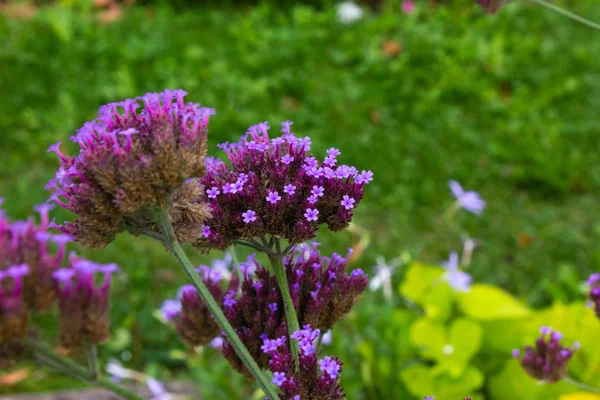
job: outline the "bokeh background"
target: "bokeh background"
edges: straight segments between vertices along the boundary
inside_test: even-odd
[[[210,154],[219,155],[216,143],[235,140],[252,124],[267,120],[275,131],[282,120],[294,120],[294,133],[311,136],[315,153],[322,155],[332,146],[342,150],[341,162],[372,170],[376,176],[356,213],[354,230],[334,235],[323,230],[318,238],[328,253],[358,246],[362,251],[353,264],[373,274],[377,256],[404,261],[392,277],[393,298],[388,298],[380,291],[368,291],[350,316],[339,326],[327,351],[345,360],[344,381],[349,399],[419,398],[434,394],[448,399],[423,382],[423,394],[415,393],[400,372],[407,366],[424,361],[408,333],[417,314],[400,288],[411,261],[439,266],[452,250],[462,250],[461,235],[479,239],[469,270],[476,282],[499,286],[531,309],[542,310],[557,304],[578,304],[585,299],[581,282],[600,265],[600,106],[600,33],[525,1],[513,2],[491,17],[471,1],[417,1],[413,13],[402,12],[400,1],[362,3],[364,17],[352,23],[341,23],[334,1],[133,1],[123,2],[64,1],[0,3],[0,196],[10,218],[25,218],[49,196],[43,187],[57,167],[57,159],[45,149],[61,139],[72,152],[68,138],[105,103],[167,88],[182,88],[190,93],[187,99],[218,110],[210,123]],[[185,278],[172,258],[151,241],[122,236],[102,252],[76,249],[95,261],[117,262],[123,269],[113,293],[113,340],[100,350],[103,361],[113,359],[163,380],[192,380],[206,399],[246,399],[255,396],[253,386],[234,374],[213,348],[201,349],[191,357],[156,312],[165,298],[173,297]],[[506,365],[482,351],[472,361],[486,376],[479,385],[465,387],[475,399],[522,398],[493,382]],[[453,200],[447,185],[451,178],[478,192],[488,203],[481,218],[463,211],[449,221],[443,217]],[[38,370],[0,388],[0,393],[52,390],[81,384]],[[558,1],[559,5],[600,22],[600,7],[591,0]],[[203,258],[189,250],[195,261],[209,263],[218,253]],[[558,398],[560,391],[540,394],[540,399]],[[69,217],[63,210],[53,210],[58,221]]]

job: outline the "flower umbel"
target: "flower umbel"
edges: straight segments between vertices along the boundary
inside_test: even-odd
[[[111,275],[119,269],[115,264],[102,265],[70,255],[71,267],[57,270],[53,275],[59,297],[59,338],[62,346],[67,349],[75,349],[81,347],[83,343],[100,344],[104,343],[110,335],[109,294],[111,283]],[[96,275],[100,275],[103,279],[99,284],[95,283]]]
[[[564,347],[560,342],[563,337],[561,333],[554,331],[548,327],[540,327],[541,336],[536,341],[535,347],[527,346],[521,358],[520,350],[513,350],[513,356],[520,360],[521,364],[528,374],[538,380],[550,383],[555,383],[561,380],[566,374],[568,363],[574,353],[579,347],[578,341],[570,348]]]
[[[50,199],[79,216],[78,220],[54,227],[72,236],[84,246],[100,248],[111,242],[117,233],[127,230],[135,234],[147,234],[154,229],[148,211],[152,209],[169,209],[170,218],[180,241],[191,241],[209,214],[206,205],[197,201],[203,194],[203,188],[195,182],[185,182],[190,178],[202,176],[205,172],[204,163],[207,148],[206,142],[209,117],[215,111],[192,103],[184,103],[185,92],[181,90],[166,90],[161,93],[149,93],[141,97],[107,105],[101,107],[95,120],[85,123],[71,140],[79,145],[80,151],[75,158],[61,153],[60,142],[50,147],[49,151],[57,153],[61,166],[46,188],[55,190]],[[145,106],[138,112],[140,100]]]
[[[291,121],[282,124],[283,136],[272,139],[268,135],[269,125],[264,122],[251,127],[239,143],[219,146],[226,152],[231,166],[220,160],[212,159],[208,162],[207,175],[201,179],[201,184],[210,189],[198,202],[210,204],[213,218],[205,222],[210,228],[210,235],[198,239],[196,245],[202,250],[213,248],[222,250],[239,240],[251,240],[256,237],[268,235],[284,239],[293,245],[313,238],[319,225],[326,223],[331,231],[338,231],[347,227],[352,218],[354,208],[358,205],[364,194],[364,186],[372,180],[372,171],[359,171],[354,167],[337,164],[338,149],[330,149],[324,161],[320,162],[309,153],[311,141],[308,137],[300,138],[290,132]]]

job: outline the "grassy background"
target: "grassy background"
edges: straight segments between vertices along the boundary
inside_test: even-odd
[[[461,233],[482,240],[470,271],[477,281],[498,284],[536,306],[578,297],[578,283],[600,264],[599,192],[600,188],[600,57],[600,37],[596,32],[540,8],[524,4],[510,4],[495,17],[486,16],[468,0],[433,8],[421,0],[412,15],[402,15],[397,2],[387,2],[383,13],[369,13],[352,26],[336,22],[334,7],[284,6],[266,2],[257,5],[178,7],[163,3],[132,7],[119,21],[105,26],[96,22],[90,10],[57,5],[45,8],[34,18],[26,21],[0,18],[0,190],[9,217],[26,218],[32,206],[48,198],[43,187],[58,165],[54,157],[44,152],[50,143],[67,139],[105,103],[169,87],[188,90],[188,99],[217,109],[210,123],[211,153],[218,154],[216,143],[235,140],[250,125],[267,119],[276,131],[280,121],[292,119],[296,134],[312,136],[314,151],[321,157],[331,145],[342,150],[342,162],[373,170],[376,177],[356,214],[356,223],[370,232],[372,241],[359,266],[369,270],[377,254],[393,259],[406,249],[412,257],[436,264],[461,247]],[[209,349],[193,363],[212,366],[209,376],[200,368],[187,369],[174,349],[182,349],[170,329],[159,324],[154,311],[166,297],[172,297],[184,279],[174,263],[155,243],[123,236],[104,251],[83,251],[89,258],[120,263],[125,272],[116,285],[114,311],[116,337],[103,351],[105,356],[130,353],[132,366],[162,376],[183,373],[193,375],[210,399],[225,390],[235,378]],[[441,217],[451,202],[447,181],[453,178],[479,193],[489,203],[482,218],[462,212],[451,225]],[[318,239],[331,251],[341,251],[353,243],[353,235],[321,233]],[[566,1],[562,5],[598,21],[600,10],[588,1]],[[386,41],[397,41],[403,48],[398,56],[385,55],[381,47]],[[380,297],[368,293],[363,302],[376,303]],[[35,381],[24,383],[19,389],[42,387]],[[57,219],[67,218],[66,213],[56,209]]]

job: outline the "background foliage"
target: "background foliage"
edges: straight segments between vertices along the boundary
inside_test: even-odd
[[[524,2],[508,5],[495,17],[486,16],[468,0],[435,6],[420,0],[413,15],[402,14],[398,1],[385,2],[382,12],[367,11],[363,19],[347,26],[337,22],[333,2],[314,6],[265,2],[191,5],[183,3],[149,2],[133,6],[112,24],[98,23],[93,8],[84,2],[61,2],[41,8],[31,19],[0,18],[0,195],[11,218],[26,218],[34,205],[48,198],[43,187],[57,166],[55,158],[44,153],[49,144],[66,139],[104,103],[170,87],[187,89],[190,99],[218,110],[210,125],[211,153],[218,154],[215,143],[234,140],[250,125],[267,119],[274,128],[283,120],[293,119],[296,133],[311,136],[317,155],[332,146],[342,149],[341,160],[375,172],[375,179],[357,213],[356,224],[370,234],[370,245],[355,264],[369,271],[379,253],[390,259],[405,251],[413,258],[434,265],[460,246],[461,233],[481,239],[469,271],[490,297],[492,283],[512,293],[510,314],[492,318],[469,308],[481,303],[458,298],[451,309],[443,296],[454,296],[450,290],[421,300],[411,266],[400,289],[404,270],[394,276],[395,299],[387,301],[378,293],[368,293],[335,333],[331,349],[345,361],[345,386],[351,399],[407,398],[435,394],[445,400],[479,392],[492,399],[522,398],[535,389],[539,399],[555,398],[563,389],[538,388],[507,359],[509,349],[532,339],[542,318],[567,331],[568,339],[585,341],[569,327],[587,321],[582,304],[560,305],[583,298],[579,282],[600,264],[599,224],[600,156],[598,148],[600,97],[600,39],[594,31]],[[172,331],[155,316],[162,299],[172,296],[184,279],[172,259],[151,242],[123,236],[104,251],[82,252],[94,260],[119,262],[124,271],[114,293],[114,338],[103,350],[103,358],[119,357],[133,367],[163,378],[194,378],[206,398],[248,398],[252,391],[208,348],[189,361]],[[462,213],[450,224],[441,217],[451,202],[446,182],[452,178],[479,192],[489,204],[482,218]],[[332,253],[357,244],[351,231],[335,236],[322,232],[318,238]],[[72,386],[71,381],[43,377],[36,376],[6,391]],[[598,22],[600,10],[590,2],[572,0],[560,4]],[[436,346],[448,341],[460,350],[448,361]],[[497,335],[498,325],[519,331],[509,343]],[[480,342],[464,343],[465,333],[479,332]],[[402,46],[399,54],[383,50],[390,41]],[[582,379],[591,378],[584,366],[575,368]],[[409,382],[420,382],[423,394]],[[56,209],[58,220],[67,215]],[[437,338],[419,335],[424,330]]]

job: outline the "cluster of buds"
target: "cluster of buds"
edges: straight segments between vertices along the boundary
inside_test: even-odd
[[[549,383],[555,383],[561,380],[565,375],[569,361],[574,353],[580,347],[577,341],[571,348],[567,348],[561,345],[562,334],[547,327],[540,327],[541,336],[536,341],[535,347],[527,346],[523,354],[517,349],[513,350],[513,357],[520,359],[521,364],[528,374],[537,380]]]
[[[202,201],[210,204],[213,218],[206,222],[202,236],[196,243],[198,248],[205,251],[211,248],[224,249],[239,240],[246,240],[267,235],[284,239],[293,245],[313,238],[319,225],[325,224],[333,231],[339,231],[347,227],[352,218],[353,210],[363,198],[365,184],[372,180],[372,171],[359,172],[354,166],[338,165],[339,150],[331,148],[321,163],[310,152],[311,138],[299,138],[290,132],[291,121],[282,123],[283,136],[270,139],[268,134],[269,126],[264,122],[251,127],[239,143],[220,145],[227,154],[231,167],[222,160],[212,159],[207,160],[207,174],[199,181],[206,189]]]
[[[309,245],[302,245],[297,247],[294,253],[284,259],[284,264],[291,295],[300,325],[309,325],[324,332],[332,328],[337,321],[350,311],[368,284],[367,276],[362,270],[356,269],[348,275],[346,269],[348,259],[334,253],[332,258],[321,256],[316,243]],[[223,306],[225,314],[251,354],[262,369],[267,368],[268,358],[261,349],[263,339],[267,337],[281,337],[289,334],[286,322],[283,301],[276,278],[270,274],[268,270],[257,263],[253,256],[243,265],[244,277],[241,287],[241,293],[238,297],[231,291],[226,294]],[[249,376],[248,372],[229,342],[225,340],[221,351],[234,369]],[[254,278],[247,271],[255,271]]]
[[[110,335],[109,294],[111,282],[111,275],[119,269],[115,264],[102,265],[71,255],[70,260],[71,267],[57,270],[53,275],[59,299],[59,338],[61,346],[66,349],[76,349],[81,347],[83,343],[98,344],[104,343]],[[96,275],[102,275],[101,283],[96,283]]]
[[[310,325],[305,325],[303,329],[292,333],[289,340],[297,340],[299,347],[299,364],[297,369],[293,357],[288,349],[286,335],[275,339],[265,338],[261,349],[270,358],[269,368],[273,373],[272,381],[281,391],[279,398],[283,400],[298,400],[302,399],[321,400],[336,400],[344,398],[344,392],[339,383],[343,364],[337,357],[326,356],[321,359],[317,358],[315,341],[320,334],[319,329],[312,330]]]
[[[0,270],[0,368],[5,368],[10,366],[19,358],[22,351],[22,346],[19,341],[27,335],[29,319],[29,310],[26,303],[24,293],[24,277],[29,274],[29,267],[25,264],[12,266],[5,270]]]
[[[505,0],[476,0],[485,12],[489,13],[490,14],[495,14],[505,2]]]
[[[368,284],[367,277],[362,270],[356,269],[348,275],[346,269],[348,259],[335,254],[331,258],[322,256],[319,251],[316,242],[311,245],[300,245],[288,256],[284,259],[284,264],[293,302],[301,325],[308,324],[322,331],[327,331],[349,311]],[[224,295],[218,284],[222,277],[222,273],[203,267],[200,271],[203,275],[204,281],[216,298],[222,301],[222,307],[226,316],[257,363],[263,369],[267,369],[269,358],[261,349],[264,337],[279,337],[288,335],[282,297],[276,278],[269,273],[268,269],[260,265],[252,254],[248,260],[240,265],[244,279],[239,290],[240,283],[235,275],[231,278],[227,291]],[[163,313],[167,319],[175,322],[176,330],[184,343],[195,346],[208,343],[218,333],[218,329],[205,306],[197,296],[193,288],[186,286],[181,289],[177,300],[167,300],[163,306]],[[251,377],[229,342],[225,340],[222,346],[222,353],[235,369]]]
[[[78,215],[79,219],[55,228],[74,237],[78,242],[87,247],[100,248],[111,242],[118,233],[125,230],[135,234],[156,234],[153,213],[157,210],[169,210],[169,216],[178,239],[183,243],[194,240],[210,213],[205,204],[198,201],[203,195],[203,188],[189,178],[202,177],[205,171],[204,162],[207,149],[207,128],[209,117],[215,111],[192,103],[184,103],[185,92],[181,90],[166,90],[161,93],[149,93],[141,97],[101,106],[96,120],[85,123],[71,139],[81,147],[78,155],[74,157],[62,154],[59,142],[48,149],[57,153],[61,165],[55,177],[48,182],[47,189],[55,190],[50,199]],[[145,105],[139,113],[140,101]]]
[[[590,301],[588,302],[588,306],[594,309],[597,317],[600,318],[600,273],[593,273],[589,278],[586,283],[590,288],[590,294],[589,292]]]
[[[46,313],[53,310],[57,297],[59,301],[59,321],[61,344],[67,348],[79,347],[84,340],[92,343],[102,343],[108,336],[109,321],[108,314],[108,294],[110,283],[108,275],[116,269],[115,265],[101,266],[72,255],[66,259],[66,244],[73,240],[69,234],[52,234],[47,231],[49,224],[48,212],[53,206],[44,204],[34,208],[41,214],[41,225],[36,225],[33,218],[23,221],[10,221],[0,214],[0,355],[1,365],[7,365],[17,360],[23,348],[22,341],[28,334],[30,317],[33,313]],[[103,272],[107,277],[99,287],[94,286],[94,272]],[[71,268],[60,269],[63,263],[69,264]]]
[[[52,309],[56,296],[53,284],[52,273],[60,267],[66,252],[66,244],[72,240],[70,236],[62,234],[58,235],[51,235],[47,230],[49,218],[48,213],[52,206],[47,204],[43,204],[35,207],[41,217],[41,224],[37,226],[32,218],[26,221],[11,221],[0,217],[0,270],[5,270],[11,266],[24,264],[28,266],[30,273],[23,277],[23,295],[28,306],[39,312],[46,312]],[[56,253],[51,252],[51,243],[55,243],[57,247]]]
[[[212,315],[198,294],[196,288],[192,285],[186,285],[181,287],[175,300],[166,300],[161,307],[162,314],[166,320],[174,323],[175,329],[182,342],[191,347],[201,346],[209,343],[219,334],[220,330]],[[196,270],[202,277],[204,283],[217,302],[221,303],[225,293],[221,284],[224,279],[223,275],[217,270],[212,270],[206,266],[201,266]],[[239,281],[235,277],[229,281],[229,287],[233,289],[239,285]]]

